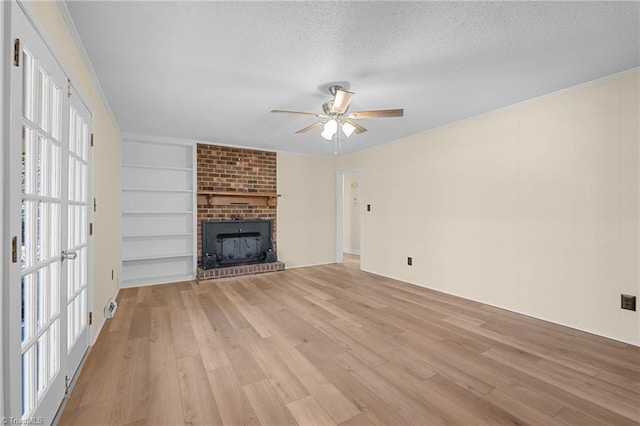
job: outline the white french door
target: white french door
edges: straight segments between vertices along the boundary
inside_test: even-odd
[[[11,26],[16,56],[10,75],[10,89],[9,195],[6,205],[14,255],[9,268],[7,323],[8,367],[6,373],[9,399],[5,415],[26,419],[41,417],[46,424],[52,421],[63,399],[69,379],[75,372],[88,346],[87,308],[89,244],[88,240],[90,153],[89,146],[90,116],[85,106],[77,99],[68,98],[71,88],[66,75],[16,2],[11,4]]]
[[[68,176],[66,180],[65,197],[67,212],[66,244],[69,260],[63,273],[66,283],[66,350],[67,354],[66,365],[67,377],[72,379],[88,347],[89,341],[88,313],[89,242],[90,188],[90,153],[91,115],[86,107],[77,96],[72,96],[69,100],[68,154]]]

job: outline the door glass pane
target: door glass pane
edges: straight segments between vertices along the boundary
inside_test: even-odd
[[[36,376],[37,394],[39,398],[47,386],[49,377],[47,372],[48,364],[48,349],[49,337],[47,332],[45,332],[39,338],[36,345],[36,366],[37,378]]]
[[[61,149],[59,145],[55,144],[52,146],[52,150],[51,173],[51,198],[61,198],[61,164],[60,166],[61,158]]]
[[[35,121],[35,107],[37,103],[36,100],[37,93],[35,79],[37,61],[28,51],[24,50],[23,53],[23,116],[31,121]]]
[[[23,269],[33,266],[35,261],[35,245],[29,243],[33,240],[35,233],[35,225],[36,227],[35,218],[35,204],[33,201],[23,200],[22,205],[22,215],[21,219],[22,223],[21,257]]]
[[[24,194],[33,194],[33,189],[34,185],[33,182],[34,172],[33,168],[34,160],[34,134],[33,130],[27,127],[23,127],[22,153],[22,190]]]
[[[22,330],[22,343],[32,338],[33,334],[33,304],[32,300],[33,290],[33,274],[30,274],[23,277],[21,281],[21,296]]]
[[[39,110],[39,120],[40,128],[49,133],[51,129],[50,121],[51,123],[51,78],[46,71],[41,67],[39,71]]]
[[[42,161],[42,155],[44,148],[44,137],[40,135],[37,140],[37,143],[35,155],[35,189],[34,193],[39,195],[43,195],[42,182],[41,180],[43,175],[42,170],[43,166]]]
[[[37,202],[36,230],[35,241],[35,249],[36,259],[38,262],[44,260],[45,256],[43,250],[44,240],[47,236],[45,222],[45,213],[46,203],[41,201]]]
[[[23,416],[34,408],[35,402],[35,372],[34,345],[22,355],[22,387],[23,391],[22,406],[22,412]]]
[[[59,346],[59,319],[57,319],[50,328],[48,333],[49,339],[49,377],[51,381],[59,370],[59,366],[60,364],[59,359],[60,355]]]
[[[40,331],[42,327],[47,321],[47,310],[46,301],[47,301],[45,273],[48,272],[46,268],[40,268],[36,273],[36,306],[37,330]]]
[[[50,298],[50,320],[57,316],[59,314],[60,294],[59,296],[60,288],[60,267],[58,262],[55,262],[50,265],[50,290],[49,294]]]
[[[51,86],[51,133],[53,137],[57,140],[61,140],[62,136],[62,89],[52,81]]]

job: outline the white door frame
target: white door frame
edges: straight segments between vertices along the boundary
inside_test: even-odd
[[[9,80],[6,69],[9,67],[9,55],[3,54],[0,59],[0,138],[3,140],[9,140],[8,112],[9,98],[9,94],[8,90]],[[4,267],[5,262],[9,255],[8,244],[9,239],[5,231],[6,226],[5,221],[9,219],[5,213],[4,208],[0,208],[0,239],[2,243],[0,247],[0,279],[3,283],[8,282],[8,274]],[[3,29],[0,33],[0,51],[5,52],[9,51],[9,44],[11,28],[10,19],[10,2],[0,2],[0,22]],[[0,185],[0,199],[5,200],[5,187],[8,187],[8,177],[4,162],[6,157],[5,152],[6,147],[0,148],[0,174],[3,184]],[[0,388],[0,418],[5,418],[4,377],[4,351],[0,351],[0,381],[3,385]],[[5,330],[4,315],[4,292],[7,290],[2,289],[0,292],[0,331],[4,334]]]
[[[344,175],[357,174],[358,176],[358,198],[359,202],[358,209],[359,213],[360,239],[360,252],[361,260],[364,255],[363,244],[362,246],[363,234],[363,208],[364,204],[361,202],[363,191],[363,170],[360,168],[356,168],[346,170],[338,171],[336,177],[336,263],[341,263],[344,261],[343,254],[344,245],[343,236],[344,229],[343,216],[343,212],[344,208],[343,204],[344,194]]]

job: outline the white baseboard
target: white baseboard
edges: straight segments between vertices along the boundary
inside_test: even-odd
[[[288,266],[285,261],[285,271],[288,269],[304,268],[308,267],[321,266],[326,265],[333,264],[337,263],[335,261],[331,261],[331,262],[318,263],[314,264],[306,264],[304,265]]]
[[[346,248],[343,248],[343,253],[346,253],[356,255],[360,255],[360,251],[359,250],[355,250]]]

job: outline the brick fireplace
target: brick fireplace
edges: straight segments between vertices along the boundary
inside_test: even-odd
[[[268,220],[272,222],[273,240],[273,248],[277,253],[277,199],[275,195],[277,188],[277,154],[272,152],[226,147],[204,144],[197,144],[197,188],[198,192],[197,215],[197,227],[198,231],[197,252],[202,254],[202,223],[210,221],[243,220]],[[207,279],[225,276],[233,276],[284,269],[284,265],[266,264],[270,266],[248,265],[244,268],[235,267],[233,271],[217,270],[202,271],[199,267],[198,279]],[[197,261],[201,266],[201,258]]]

